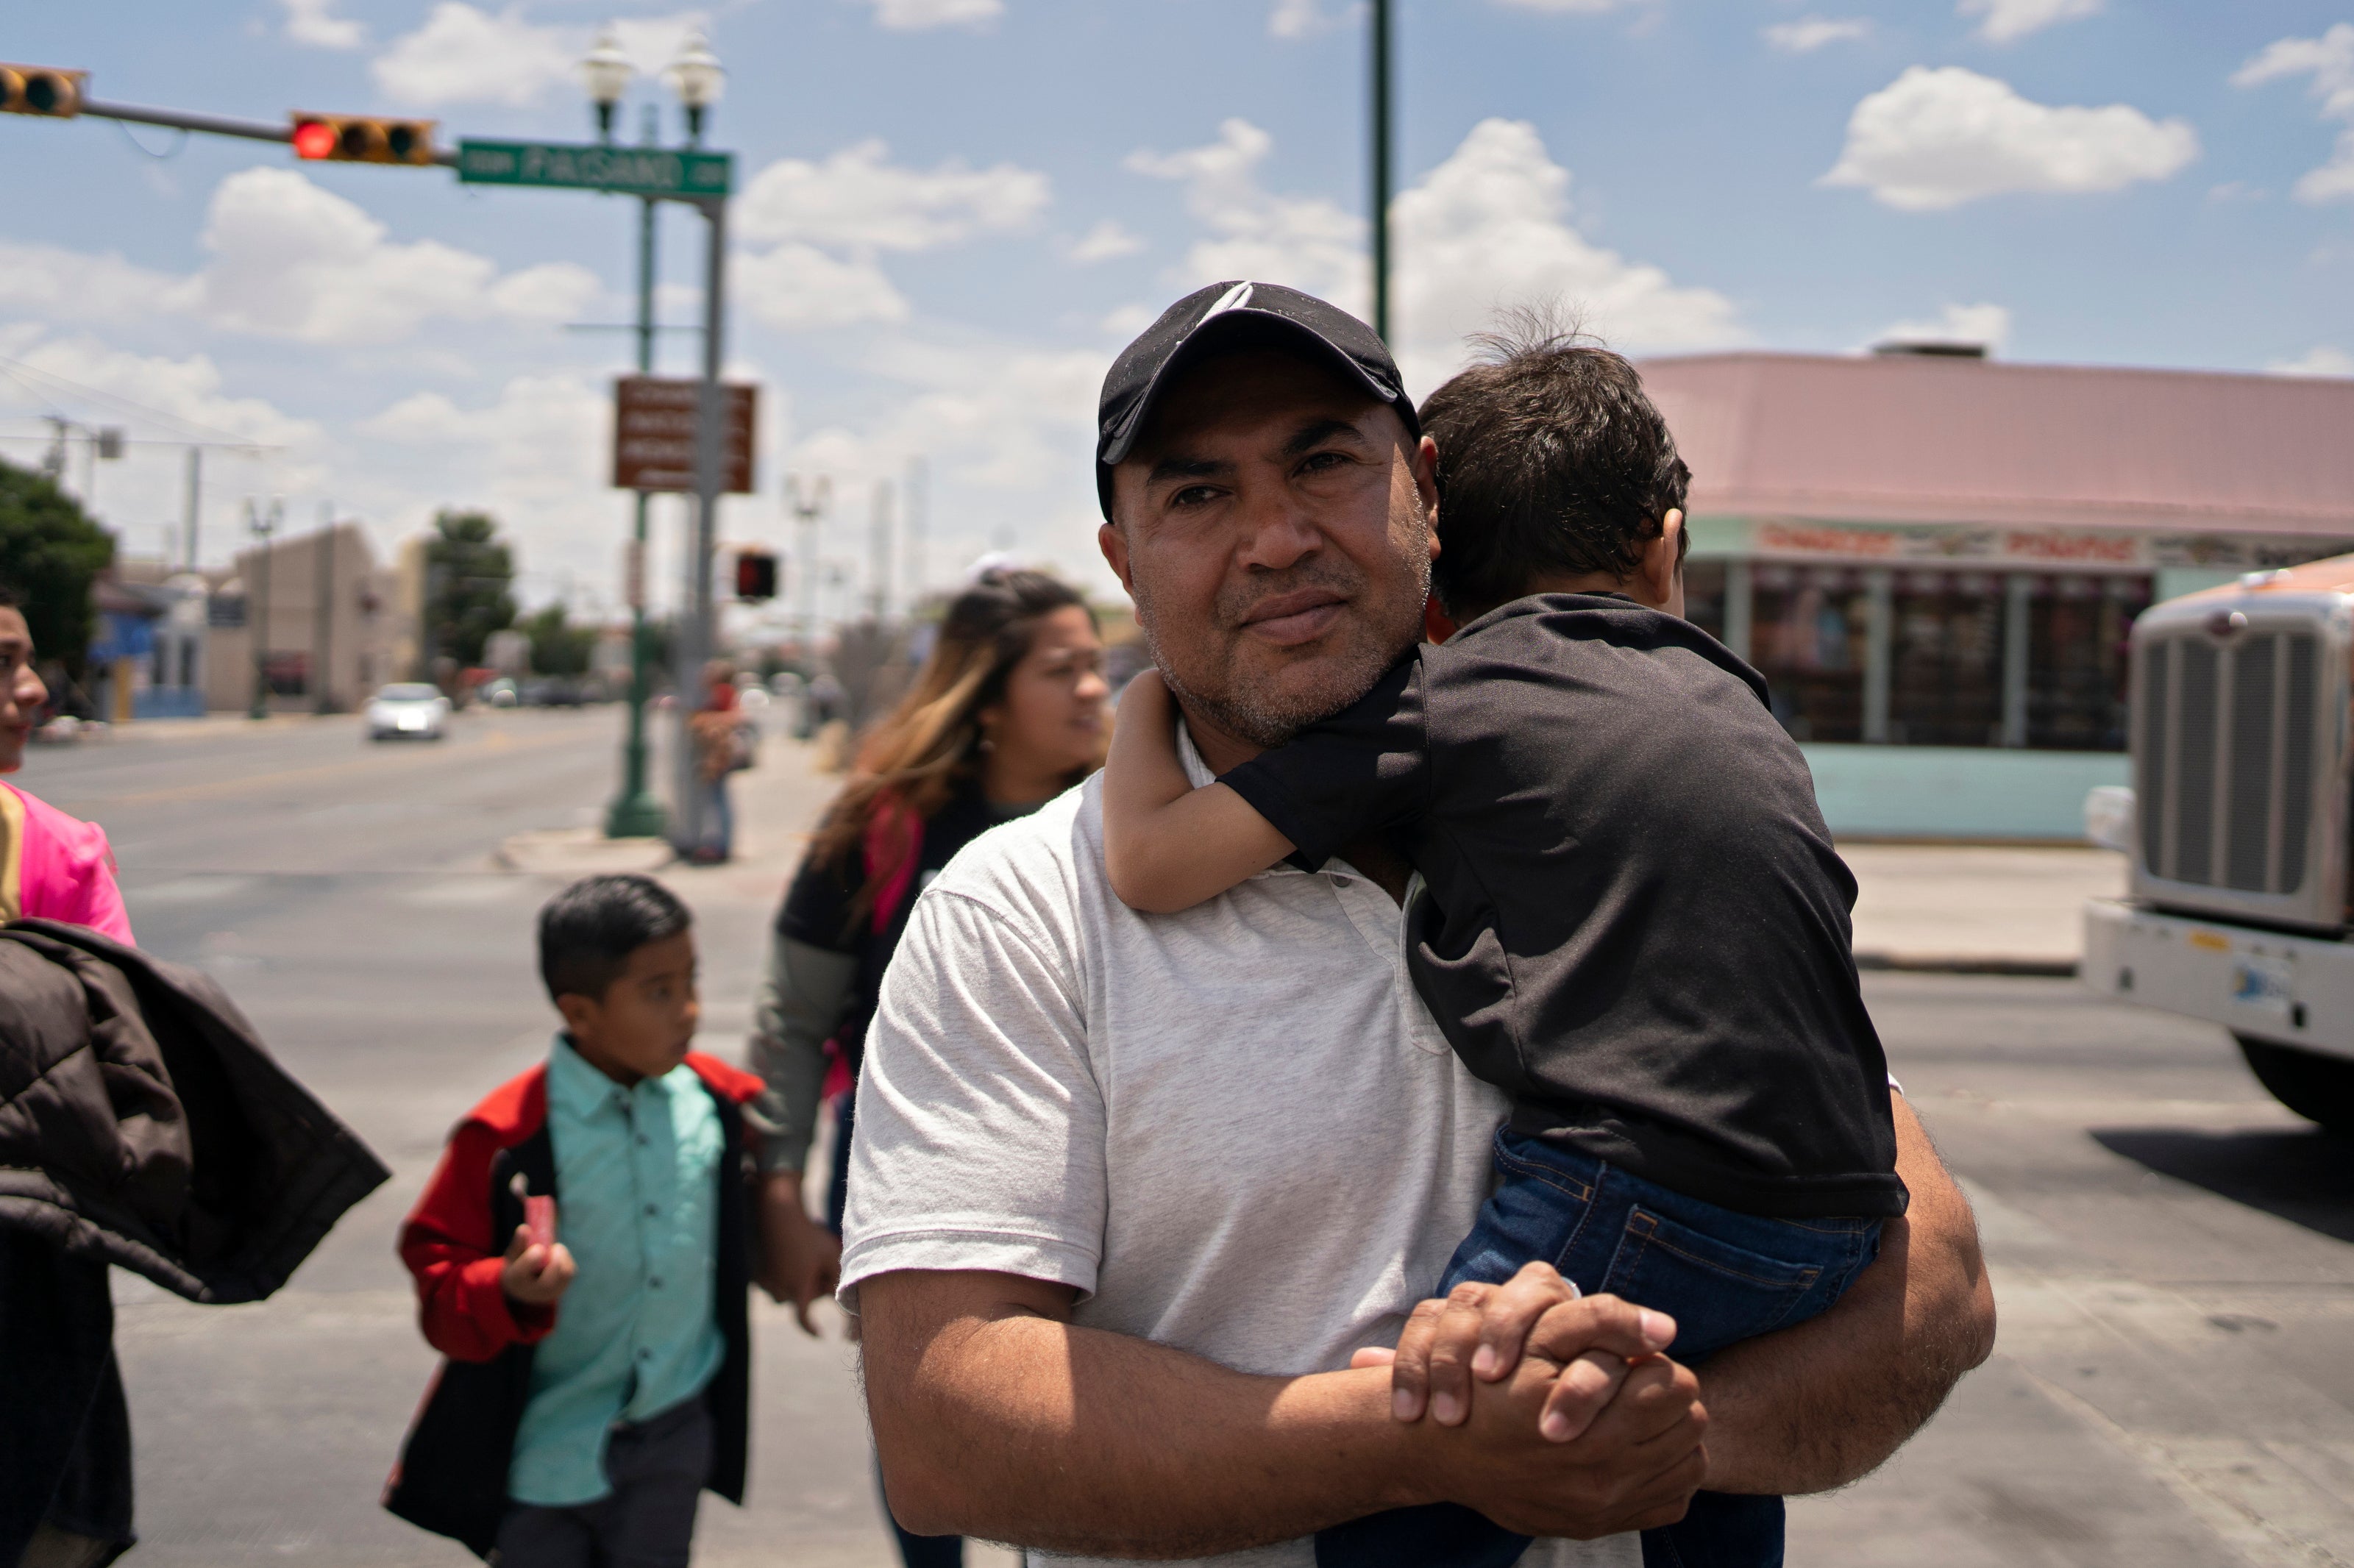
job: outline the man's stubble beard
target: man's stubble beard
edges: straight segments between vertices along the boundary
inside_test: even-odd
[[[1306,726],[1341,712],[1365,694],[1416,639],[1421,606],[1429,594],[1430,565],[1426,550],[1416,550],[1409,559],[1417,577],[1413,627],[1395,648],[1370,639],[1349,649],[1331,667],[1330,676],[1316,691],[1286,696],[1236,680],[1230,659],[1226,692],[1214,694],[1199,690],[1174,668],[1158,630],[1158,617],[1145,577],[1140,575],[1131,583],[1140,629],[1164,683],[1181,702],[1236,739],[1263,749],[1283,745]],[[1261,599],[1302,588],[1328,585],[1351,590],[1362,586],[1363,575],[1351,567],[1346,582],[1323,570],[1284,575],[1265,584],[1238,604],[1221,603],[1214,612],[1229,625],[1239,623],[1239,615]]]

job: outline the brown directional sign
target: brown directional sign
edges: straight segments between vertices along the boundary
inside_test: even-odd
[[[689,378],[631,376],[616,379],[612,484],[618,489],[692,493],[696,490],[696,428],[701,382]],[[729,383],[723,387],[726,421],[722,491],[734,493],[752,493],[757,387]]]

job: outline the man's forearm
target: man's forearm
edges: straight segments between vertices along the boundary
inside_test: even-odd
[[[1881,1465],[1935,1413],[1961,1375],[1988,1358],[1993,1344],[1994,1306],[1970,1210],[1902,1096],[1893,1097],[1899,1171],[1912,1194],[1908,1214],[1883,1225],[1879,1256],[1830,1310],[1805,1324],[1728,1348],[1700,1370],[1710,1414],[1708,1488],[1731,1492],[1799,1494],[1845,1485]]]
[[[1567,1306],[1552,1350],[1527,1354],[1508,1380],[1473,1391],[1468,1419],[1456,1427],[1394,1419],[1389,1372],[1380,1367],[1288,1378],[1247,1375],[1162,1345],[1068,1324],[1069,1290],[1012,1276],[905,1272],[870,1278],[860,1285],[868,1405],[891,1508],[903,1524],[921,1533],[967,1533],[1052,1550],[1104,1556],[1186,1558],[1288,1540],[1390,1507],[1444,1499],[1463,1502],[1524,1533],[1592,1538],[1673,1521],[1702,1478],[1704,1417],[1691,1372],[1659,1359],[1632,1371],[1584,1435],[1559,1444],[1538,1436],[1538,1415],[1566,1362],[1594,1348],[1639,1355],[1645,1344],[1636,1309],[1604,1298]]]
[[[958,1532],[1079,1554],[1168,1558],[1199,1556],[1284,1540],[1415,1499],[1400,1477],[1407,1431],[1390,1417],[1388,1374],[1379,1369],[1298,1378],[1252,1377],[1150,1341],[1072,1326],[1038,1313],[955,1319],[910,1356],[906,1338],[928,1327],[921,1294],[958,1277],[909,1274],[866,1281],[861,1299],[869,1406],[890,1505],[899,1521],[918,1533]]]

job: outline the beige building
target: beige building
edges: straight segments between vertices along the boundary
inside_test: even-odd
[[[231,569],[213,576],[205,675],[207,705],[216,710],[245,709],[252,702],[258,672],[266,676],[274,712],[351,711],[387,682],[408,678],[417,639],[414,613],[403,602],[398,571],[379,566],[362,525],[345,522],[239,553]]]

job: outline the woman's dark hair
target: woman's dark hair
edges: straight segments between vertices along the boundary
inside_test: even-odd
[[[1607,573],[1623,579],[1638,568],[1643,542],[1657,535],[1666,512],[1684,505],[1691,474],[1632,364],[1546,311],[1509,312],[1498,330],[1474,338],[1482,359],[1434,391],[1419,408],[1423,429],[1437,443],[1441,551],[1433,567],[1433,586],[1450,614],[1464,620],[1523,596],[1538,574]]]
[[[642,874],[610,874],[584,878],[561,890],[539,911],[538,937],[540,973],[552,1000],[567,994],[582,995],[601,1001],[638,949],[688,930],[693,917],[684,905],[666,888]]]
[[[860,747],[856,769],[817,832],[811,853],[813,863],[840,867],[851,864],[879,807],[890,801],[926,821],[978,774],[981,736],[981,713],[1002,700],[1012,671],[1030,651],[1038,620],[1054,611],[1075,605],[1094,612],[1076,590],[1045,572],[1000,568],[987,572],[950,602],[930,654],[906,695],[876,724]],[[879,888],[894,867],[875,867],[865,876],[849,912],[853,926],[871,909]]]

